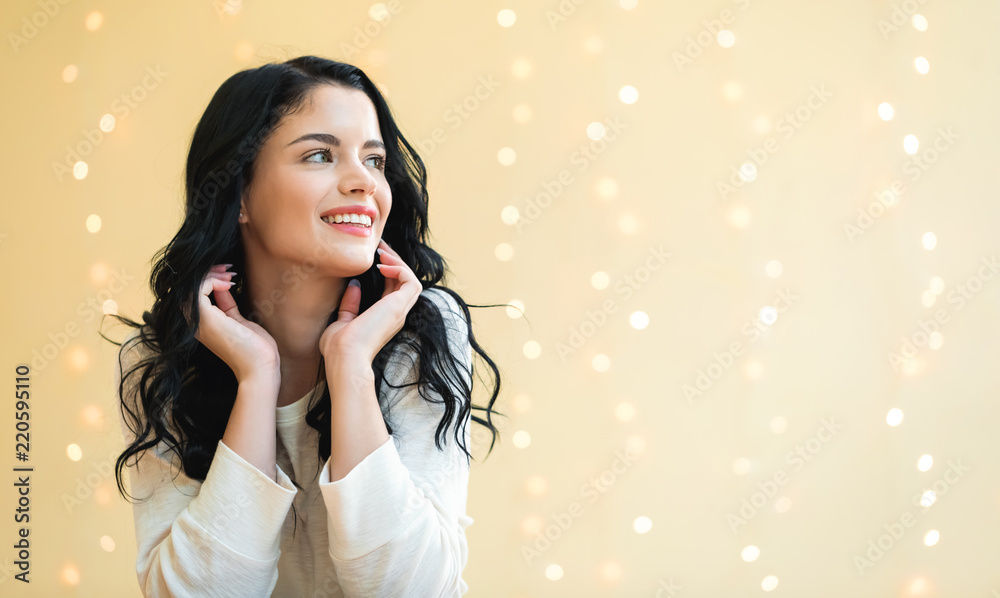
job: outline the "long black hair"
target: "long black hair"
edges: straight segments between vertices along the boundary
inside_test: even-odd
[[[184,220],[174,238],[156,254],[149,282],[155,299],[152,308],[142,314],[142,324],[118,315],[111,316],[139,331],[132,338],[145,346],[144,356],[126,371],[121,356],[130,348],[101,335],[119,347],[121,416],[136,438],[117,458],[116,477],[120,494],[126,496],[122,472],[130,458],[162,443],[179,457],[188,478],[204,481],[234,405],[238,386],[233,370],[197,340],[199,284],[214,264],[228,263],[242,276],[245,258],[237,216],[242,195],[252,180],[254,163],[262,145],[283,118],[304,108],[313,89],[326,84],[345,86],[363,91],[373,103],[387,154],[385,175],[393,198],[392,217],[387,220],[382,236],[414,272],[424,289],[436,288],[452,297],[465,315],[470,346],[486,361],[496,382],[487,407],[473,406],[471,399],[474,378],[458,356],[449,351],[446,322],[436,306],[422,293],[407,315],[404,326],[377,354],[372,364],[376,394],[381,404],[383,383],[395,389],[417,384],[421,398],[444,405],[444,413],[436,431],[435,444],[439,450],[453,420],[455,439],[468,459],[472,457],[458,423],[473,420],[489,430],[491,452],[499,434],[492,420],[494,404],[500,392],[500,370],[474,339],[468,306],[456,292],[438,284],[448,270],[444,259],[425,242],[428,232],[428,197],[425,167],[420,157],[399,131],[384,97],[364,72],[355,66],[314,56],[303,56],[279,63],[274,62],[238,72],[225,81],[211,99],[194,132],[186,165],[186,207]],[[330,393],[326,385],[318,401],[313,392],[305,422],[319,432],[319,464],[330,456]],[[383,375],[391,352],[400,344],[416,349],[418,381],[394,387]],[[382,296],[385,281],[374,265],[359,277],[362,312]],[[252,320],[256,314],[240,283],[232,291],[241,314]],[[392,434],[387,405],[382,405],[387,431]],[[485,411],[485,419],[470,414],[471,410]],[[128,386],[137,386],[138,393],[126,393]],[[329,322],[336,321],[337,311],[332,312]],[[425,391],[438,393],[439,401]],[[317,373],[318,386],[324,364]]]

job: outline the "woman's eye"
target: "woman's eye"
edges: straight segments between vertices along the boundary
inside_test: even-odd
[[[379,155],[369,157],[369,160],[375,160],[375,167],[380,170],[383,170],[385,167],[386,158]]]
[[[306,161],[323,163],[312,159],[317,156],[322,156],[326,157],[328,161],[331,160],[331,156],[329,150],[322,150],[312,154],[306,157]]]

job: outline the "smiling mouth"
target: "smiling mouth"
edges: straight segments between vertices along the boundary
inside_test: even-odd
[[[338,224],[349,225],[368,229],[372,227],[373,223],[372,219],[366,215],[361,215],[353,214],[343,215],[337,214],[337,215],[321,217],[322,221],[328,224]]]

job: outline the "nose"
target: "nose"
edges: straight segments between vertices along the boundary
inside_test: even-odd
[[[375,177],[371,174],[363,163],[357,159],[342,162],[342,171],[340,177],[339,185],[341,192],[345,195],[351,195],[359,191],[364,195],[369,195],[373,193],[378,183]]]

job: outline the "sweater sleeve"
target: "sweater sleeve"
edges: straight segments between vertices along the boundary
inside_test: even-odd
[[[188,478],[179,468],[180,459],[162,442],[141,454],[137,464],[128,464],[130,494],[134,497],[133,508],[137,548],[136,571],[142,594],[147,597],[183,597],[205,595],[240,598],[270,596],[278,580],[277,563],[280,553],[280,531],[297,490],[279,466],[277,483],[220,441],[204,482]],[[124,366],[127,373],[141,351],[130,348],[127,338],[115,368],[115,391],[121,402],[118,386]],[[138,372],[129,377],[125,392],[130,410],[143,416],[133,380],[139,380]],[[135,436],[125,418],[120,401],[119,409],[121,429],[126,445],[132,444]]]
[[[445,412],[439,393],[426,389],[436,404],[423,399],[414,385],[386,391],[394,397],[392,412],[393,435],[338,481],[330,482],[329,458],[321,471],[319,485],[327,509],[330,555],[342,590],[347,597],[454,597],[466,594],[468,586],[461,576],[469,558],[465,530],[474,520],[466,514],[469,461],[454,439],[456,416],[442,439],[442,451],[435,446],[435,431]],[[451,297],[440,291],[426,290],[440,308],[448,331],[449,346],[466,372],[459,372],[471,389],[471,346],[468,340],[468,325]],[[470,446],[468,414],[461,423],[466,447]],[[461,400],[468,397],[466,391],[456,386],[453,390]]]

